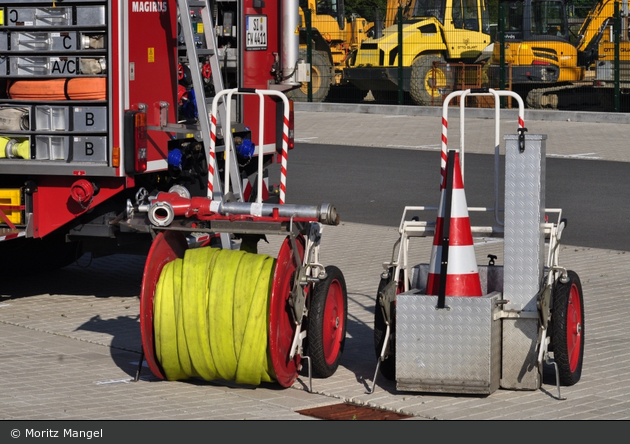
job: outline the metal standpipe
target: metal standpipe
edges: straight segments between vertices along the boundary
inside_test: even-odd
[[[320,222],[327,225],[338,225],[339,221],[339,217],[335,207],[330,204],[325,203],[318,206],[287,204],[282,205],[266,203],[221,202],[219,201],[214,201],[209,208],[223,215],[251,215],[259,217],[288,217],[316,219]]]
[[[505,194],[504,223],[498,216],[499,205],[498,192],[495,196],[495,207],[485,211],[494,211],[498,224],[504,224],[504,251],[503,266],[491,264],[478,266],[482,297],[446,296],[443,308],[438,305],[438,296],[425,294],[430,264],[419,264],[412,268],[411,289],[396,295],[395,330],[395,377],[398,390],[444,393],[489,394],[500,388],[519,390],[534,390],[539,388],[541,383],[536,352],[540,328],[536,302],[544,279],[545,219],[545,175],[546,135],[525,135],[523,125],[523,101],[512,92],[483,89],[452,92],[444,101],[444,113],[442,171],[446,168],[446,135],[448,103],[453,97],[461,96],[461,145],[460,158],[463,178],[464,139],[463,135],[464,99],[466,95],[493,95],[497,106],[497,135],[499,96],[510,95],[518,99],[520,107],[518,134],[505,136]],[[401,251],[398,258],[407,258],[407,251]],[[428,228],[429,222],[414,222]],[[425,235],[433,233],[427,228],[423,228]],[[496,156],[499,156],[498,139],[496,143]],[[400,249],[406,249],[406,242],[401,242]]]

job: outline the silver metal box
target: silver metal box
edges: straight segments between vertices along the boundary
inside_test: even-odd
[[[83,162],[94,162],[103,163],[108,161],[107,148],[107,137],[91,136],[73,136],[72,155],[72,161]]]
[[[69,137],[65,136],[39,135],[36,138],[36,159],[41,160],[62,160],[64,161],[68,159],[69,147]]]
[[[5,7],[5,24],[12,26],[18,25],[27,27],[32,26],[44,27],[49,26],[53,27],[68,26],[73,26],[73,6],[66,6],[57,5],[54,7]],[[76,25],[81,26],[104,26],[106,23],[106,11],[104,5],[86,5],[82,6],[76,6]]]
[[[36,51],[70,51],[78,49],[78,32],[64,32],[56,31],[54,32],[11,32],[11,51],[21,52]]]
[[[74,131],[89,132],[103,132],[107,131],[107,107],[91,106],[86,107],[73,107],[72,117],[73,119],[73,127]]]
[[[499,387],[501,358],[501,321],[494,316],[499,309],[496,302],[502,295],[497,291],[482,297],[446,297],[446,309],[436,309],[438,296],[428,296],[414,290],[397,295],[396,302],[396,381],[398,390],[445,393],[480,394],[491,394]]]
[[[68,107],[62,106],[39,105],[35,107],[35,116],[36,124],[35,128],[38,130],[47,131],[70,131],[70,126],[69,111]]]
[[[94,6],[76,6],[77,25],[82,26],[104,26],[106,23],[106,11],[104,5],[98,5]]]
[[[9,63],[11,75],[21,76],[40,75],[48,76],[49,75],[55,75],[74,76],[80,74],[80,60],[76,57],[57,57],[35,56],[21,56],[19,57],[9,57]]]
[[[57,6],[52,8],[52,4],[50,7],[7,7],[5,11],[5,21],[7,25],[34,26],[67,26],[72,25],[72,7]]]

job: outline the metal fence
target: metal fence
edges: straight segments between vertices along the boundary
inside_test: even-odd
[[[371,22],[354,14],[347,19],[341,12],[318,6],[327,2],[336,4],[336,0],[326,0],[313,9],[302,9],[302,26],[300,30],[300,56],[311,65],[311,81],[288,93],[295,101],[394,104],[426,106],[440,106],[451,91],[472,88],[510,89],[521,95],[529,108],[622,112],[630,112],[630,49],[627,0],[614,1],[614,9],[593,8],[586,18],[577,18],[562,2],[540,1],[500,1],[497,13],[489,14],[485,0],[408,0],[405,6],[387,10],[384,17],[377,15]],[[472,96],[467,106],[493,106],[480,96]],[[503,106],[511,106],[508,100]]]

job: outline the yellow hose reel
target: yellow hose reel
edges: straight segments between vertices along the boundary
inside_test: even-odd
[[[199,378],[206,380],[229,380],[240,384],[255,385],[265,382],[276,382],[285,387],[292,386],[300,372],[302,355],[309,356],[315,377],[329,377],[336,371],[343,351],[347,318],[347,294],[344,276],[337,267],[326,267],[326,277],[300,285],[305,299],[303,317],[296,316],[293,309],[299,289],[306,242],[301,234],[292,240],[289,235],[284,241],[277,258],[266,255],[207,247],[188,249],[185,237],[177,231],[165,231],[157,235],[147,259],[141,294],[141,331],[145,356],[152,373],[161,379],[180,380]],[[304,344],[298,339],[306,332]]]

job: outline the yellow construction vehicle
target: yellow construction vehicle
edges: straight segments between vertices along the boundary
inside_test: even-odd
[[[612,27],[615,3],[619,3],[627,18],[627,0],[601,0],[593,6],[574,39],[571,38],[565,0],[499,0],[505,5],[506,15],[504,34],[504,53],[505,79],[510,88],[525,98],[528,108],[582,108],[599,104],[599,98],[594,93],[594,86],[602,83],[597,79],[601,74],[595,74],[595,68],[609,68],[612,76],[611,65],[614,53],[611,32],[604,32]],[[494,46],[487,77],[496,83],[500,75],[501,44]],[[625,43],[628,40],[626,23]]]
[[[399,25],[396,20],[398,7],[402,7],[402,74],[403,90],[409,93],[414,103],[420,105],[440,105],[443,92],[454,84],[450,71],[453,63],[473,63],[491,42],[488,7],[485,0],[388,0],[388,11],[382,32],[375,32],[374,37],[364,40],[344,70],[344,78],[362,90],[370,90],[377,100],[398,90],[399,78]]]
[[[346,19],[344,13],[344,0],[299,0],[300,27],[299,31],[300,39],[299,59],[307,61],[307,30],[304,10],[310,9],[311,13],[311,43],[312,55],[310,72],[311,76],[312,102],[318,102],[324,101],[328,95],[330,87],[342,84],[342,70],[346,63],[348,55],[352,53],[367,36],[374,24],[366,19],[354,15]],[[308,101],[308,85],[305,81],[302,87],[289,92],[287,96],[296,101]]]
[[[601,108],[605,110],[611,110],[615,109],[614,95],[615,91],[615,57],[619,58],[619,92],[625,99],[630,93],[630,10],[627,0],[621,0],[619,7],[620,12],[619,35],[619,53],[615,55],[615,49],[613,25],[613,19],[606,20],[601,26],[601,36],[598,40],[596,70],[594,85]],[[610,0],[607,14],[614,13],[614,2]],[[626,111],[628,106],[627,99],[618,105]]]

